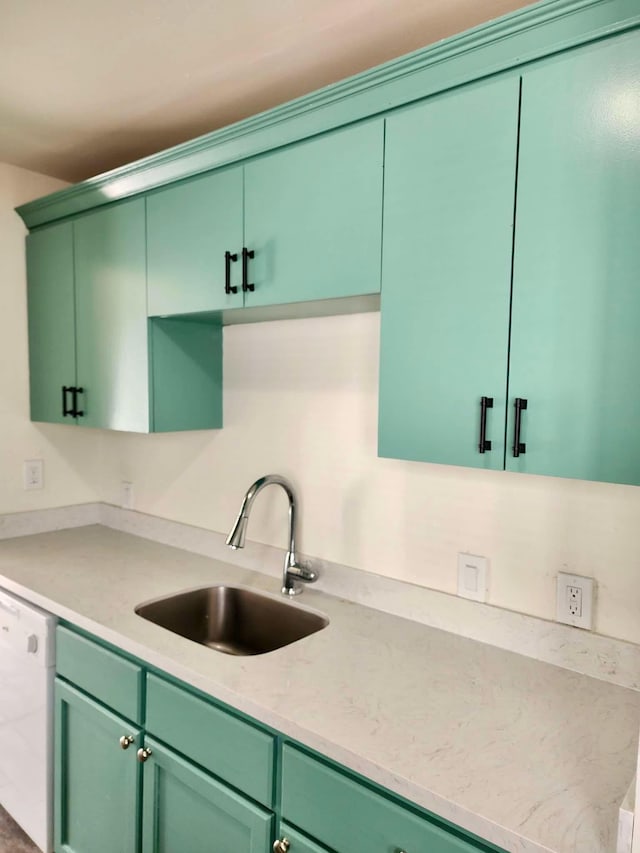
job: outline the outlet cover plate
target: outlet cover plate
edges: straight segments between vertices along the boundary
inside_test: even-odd
[[[475,601],[486,602],[488,587],[488,561],[486,557],[465,553],[458,553],[458,595]]]
[[[125,509],[134,509],[134,487],[132,482],[128,481],[121,481],[121,507]]]
[[[44,464],[43,459],[29,459],[24,461],[23,470],[24,490],[33,490],[42,489],[44,485]]]
[[[557,621],[576,627],[591,630],[593,621],[594,580],[592,578],[559,572],[557,578]]]

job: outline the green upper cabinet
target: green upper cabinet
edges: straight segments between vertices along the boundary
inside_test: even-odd
[[[522,108],[514,271],[507,469],[585,479],[640,484],[640,394],[638,378],[640,359],[640,241],[638,237],[640,186],[640,116],[637,109],[640,86],[640,32],[612,39],[533,67],[523,75]],[[517,459],[512,456],[515,396],[528,400],[520,436],[527,449]]]
[[[144,432],[149,430],[148,382],[149,378],[147,335],[145,234],[145,201],[141,198],[100,209],[75,221],[76,339],[77,343],[78,385],[82,390],[79,406],[84,413],[78,423],[91,427]]]
[[[63,392],[63,388],[76,386],[75,319],[73,249],[73,225],[69,222],[48,226],[27,236],[26,249],[28,285],[28,311],[31,420],[55,423],[67,422],[74,419],[63,412],[72,407],[71,394]]]
[[[504,467],[504,436],[515,182],[517,152],[519,77],[510,76],[440,96],[388,118],[386,132],[379,417],[379,452],[381,456],[499,469]],[[486,452],[479,452],[482,397],[493,401],[486,409]]]
[[[245,306],[263,306],[377,293],[380,289],[380,251],[381,241],[384,128],[382,119],[358,125],[292,146],[249,162],[245,165],[245,247],[256,255],[248,261],[248,283],[256,288],[245,293]]]
[[[30,234],[27,241],[31,419],[50,423],[72,422],[91,427],[141,432],[210,429],[222,426],[222,330],[218,324],[147,317],[146,230],[145,199],[140,198],[102,208],[71,221],[50,226]],[[62,414],[77,407],[77,417]]]
[[[222,427],[223,418],[222,399],[222,329],[220,324],[175,318],[154,318],[149,321],[149,348],[151,367],[149,396],[151,420],[150,431],[160,432],[211,429]]]
[[[240,277],[243,234],[243,166],[221,170],[149,195],[147,199],[147,235],[148,311],[150,316],[202,312],[242,306],[243,300]]]
[[[275,117],[249,145],[253,124],[225,133],[179,166],[182,148],[156,165],[151,183],[136,165],[134,182],[107,183],[115,196],[138,191],[136,198],[106,204],[93,186],[60,199],[28,205],[28,222],[39,227],[27,241],[32,419],[142,432],[222,427],[222,327],[224,323],[372,308],[378,300],[354,298],[382,292],[378,454],[395,458],[640,485],[640,398],[635,367],[640,359],[640,242],[636,237],[640,191],[640,33],[625,1],[592,2],[569,19],[551,2],[529,23],[553,29],[529,35],[528,12],[511,33],[498,28],[473,76],[457,73],[454,64],[412,59],[398,73],[396,99],[383,100],[380,71],[366,77],[370,112],[353,112],[348,92],[340,99],[341,121],[283,135]],[[507,42],[514,52],[496,61]],[[601,39],[606,17],[612,37]],[[54,215],[72,217],[47,226]],[[99,207],[87,214],[88,198]]]
[[[232,168],[220,170],[147,196],[147,255],[150,316],[215,312],[230,308],[272,306],[377,293],[380,289],[384,123],[377,119],[286,147]]]
[[[640,121],[634,105],[640,88],[640,35],[636,31],[531,65],[522,74],[518,137],[518,80],[509,77],[455,91],[388,119],[386,145],[379,442],[380,455],[610,482],[640,484],[640,400],[636,367],[640,359],[640,291],[638,287],[640,243],[636,238],[640,184]],[[479,453],[481,397],[494,399],[486,414],[486,436],[492,448]]]

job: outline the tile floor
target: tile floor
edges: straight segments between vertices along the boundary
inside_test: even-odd
[[[39,849],[33,843],[8,814],[5,810],[0,807],[0,853],[40,853]]]

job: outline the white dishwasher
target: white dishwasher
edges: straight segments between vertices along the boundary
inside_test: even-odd
[[[0,588],[0,803],[40,848],[48,853],[52,850],[52,814],[53,696],[55,669],[55,617]]]

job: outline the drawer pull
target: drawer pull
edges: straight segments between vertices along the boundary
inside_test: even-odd
[[[242,254],[242,288],[243,292],[253,292],[255,289],[255,285],[248,282],[248,260],[254,258],[255,254],[254,250],[249,250],[245,247],[243,247]]]
[[[275,841],[272,848],[273,853],[287,853],[290,847],[290,842],[286,837],[282,839]]]
[[[137,758],[141,763],[145,763],[152,754],[152,750],[149,748],[140,748],[137,752]]]
[[[67,401],[67,394],[73,391],[73,387],[69,386],[62,386],[62,411],[63,417],[74,416],[74,410],[73,406],[70,408]]]
[[[487,416],[487,409],[493,407],[494,399],[491,397],[482,396],[480,403],[481,410],[480,419],[479,453],[483,454],[492,449],[492,442],[486,438]]]
[[[231,286],[231,263],[237,261],[238,257],[237,253],[232,253],[226,250],[225,255],[225,294],[234,294],[238,292],[237,286]]]
[[[124,735],[120,737],[119,742],[120,746],[123,750],[127,750],[132,743],[133,745],[135,738],[130,735]]]
[[[526,410],[528,402],[527,399],[519,398],[515,398],[515,415],[514,438],[514,442],[512,450],[514,458],[517,458],[526,453],[526,444],[520,441],[521,435],[521,427],[522,411]]]
[[[84,387],[75,387],[71,389],[73,398],[73,410],[71,414],[76,417],[84,417],[84,411],[78,409],[78,395],[84,394]]]

